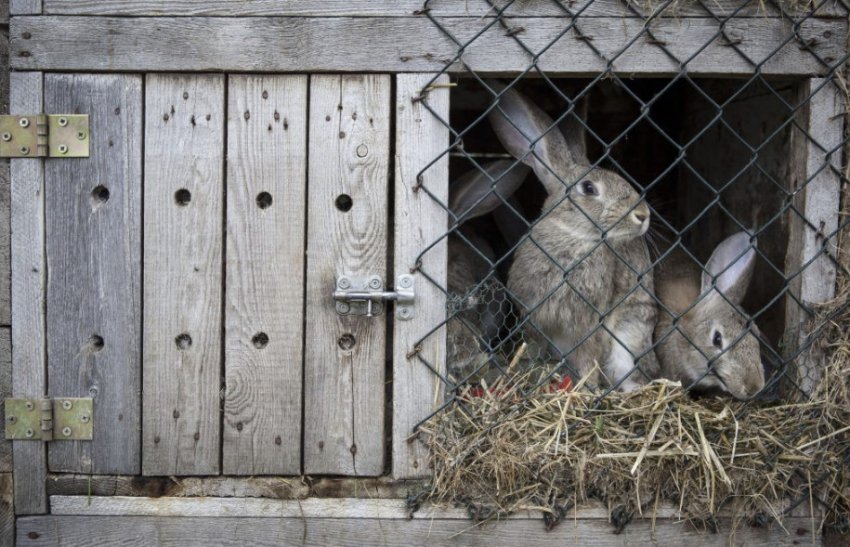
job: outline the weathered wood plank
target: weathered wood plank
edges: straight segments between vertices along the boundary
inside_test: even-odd
[[[89,158],[45,162],[47,265],[48,269],[47,304],[48,390],[51,397],[93,397],[94,442],[74,441],[50,444],[47,465],[54,471],[137,474],[140,460],[140,406],[141,372],[140,351],[141,317],[141,205],[142,82],[140,76],[50,74],[45,76],[45,107],[47,112],[88,114],[91,139]]]
[[[14,506],[13,477],[11,473],[0,473],[0,545],[7,546],[13,546],[15,537],[15,521]]]
[[[50,497],[52,515],[100,516],[117,515],[125,516],[250,517],[378,519],[409,519],[470,520],[466,507],[446,507],[426,504],[411,514],[404,499],[324,498],[313,497],[294,500],[219,498],[214,497],[198,498],[165,497],[155,498],[118,496],[65,496],[55,495]],[[572,510],[571,518],[586,520],[598,519],[608,521],[610,517],[607,506],[599,502],[588,502]],[[679,506],[662,502],[658,507],[645,514],[644,518],[673,519],[684,519]],[[542,511],[526,510],[506,516],[502,520],[542,519]],[[785,517],[811,518],[812,514],[808,506],[797,507]],[[735,509],[729,507],[720,512],[719,517],[735,517]],[[815,513],[815,519],[819,519],[821,515]],[[782,511],[782,507],[776,507],[777,511]]]
[[[308,215],[307,323],[305,357],[304,473],[310,474],[377,475],[383,472],[384,441],[385,315],[346,317],[337,314],[332,296],[338,275],[361,276],[379,275],[386,281],[388,178],[390,114],[390,77],[381,75],[311,76],[308,178],[310,182]]]
[[[143,368],[144,389],[143,436],[143,474],[214,474],[219,472],[221,357],[223,187],[224,79],[221,75],[188,76],[174,75],[148,75],[146,85],[145,186]]]
[[[226,322],[225,345],[226,391],[224,406],[223,472],[230,475],[299,474],[301,457],[301,414],[305,197],[306,185],[307,76],[233,76],[229,79],[226,277]]]
[[[32,14],[38,14],[42,12],[42,0],[9,0],[9,11],[11,15]]]
[[[259,17],[237,18],[195,17],[158,18],[41,16],[12,18],[11,27],[12,68],[20,70],[187,71],[233,70],[244,71],[432,72],[441,70],[458,53],[458,45],[424,17],[347,17],[325,18]],[[642,19],[594,18],[581,22],[581,35],[590,38],[600,57],[572,30],[561,36],[568,26],[563,18],[514,18],[512,24],[525,30],[518,37],[533,51],[542,51],[554,39],[561,37],[539,57],[538,67],[550,75],[586,75],[604,71],[612,58],[615,71],[631,75],[669,75],[679,73],[681,63],[671,60],[665,49],[681,60],[691,59],[686,65],[690,75],[748,75],[755,67],[736,48],[760,66],[763,74],[822,74],[829,71],[807,48],[831,65],[844,57],[847,20],[806,19],[797,28],[796,35],[809,46],[788,38],[795,35],[791,21],[774,18],[747,18],[722,21],[727,36],[738,44],[729,48],[719,34],[720,22],[704,18],[657,19],[650,24],[654,39],[649,39]],[[442,24],[463,44],[487,26],[487,30],[465,49],[464,62],[480,74],[525,71],[532,59],[503,27],[479,16],[442,19]],[[464,73],[465,67],[456,62],[449,70]]]
[[[448,155],[442,155],[449,146],[448,128],[441,120],[449,120],[449,89],[444,87],[424,92],[434,76],[429,74],[397,75],[396,84],[396,122],[394,271],[398,274],[419,271],[434,279],[433,283],[423,275],[415,275],[417,299],[415,317],[409,321],[394,319],[392,473],[395,478],[428,476],[427,450],[422,443],[409,440],[415,426],[433,412],[439,403],[441,381],[422,361],[444,373],[446,356],[446,328],[441,328],[422,341],[423,337],[445,320],[446,297],[441,288],[447,285],[447,247],[445,239],[430,249],[423,258],[420,253],[442,237],[448,225],[446,209],[439,203],[448,203]],[[448,83],[448,76],[441,76],[435,84]],[[427,98],[417,103],[412,100],[423,95]],[[428,192],[416,190],[420,186],[427,188]],[[426,109],[426,104],[436,115]]]
[[[843,96],[835,83],[819,78],[813,78],[800,84],[797,97],[803,106],[798,112],[799,129],[795,129],[791,134],[790,178],[794,209],[789,212],[789,238],[785,272],[789,280],[791,297],[786,299],[786,332],[791,351],[798,344],[810,344],[808,331],[818,326],[807,324],[811,317],[798,301],[807,308],[831,300],[835,293],[836,267],[832,257],[837,256],[838,205],[840,198],[844,109]],[[797,358],[799,386],[809,394],[822,376],[823,357],[816,347]]]
[[[11,321],[11,223],[10,168],[8,159],[0,159],[0,325],[10,325]],[[0,8],[0,114],[9,114],[9,52],[8,29],[8,3],[4,2]]]
[[[11,329],[4,327],[0,329],[0,401],[12,395],[12,358]],[[4,435],[0,440],[0,472],[7,472],[12,471],[12,441],[6,440]],[[5,409],[0,407],[0,422],[5,423]]]
[[[46,395],[46,369],[45,290],[44,170],[42,161],[27,159],[11,160],[12,291],[12,395],[22,397],[37,397]],[[44,486],[47,468],[45,443],[17,441],[13,447],[15,506],[18,515],[44,513],[48,509]],[[41,73],[12,73],[11,77],[10,98],[10,112],[14,114],[41,112],[43,107],[43,77]]]
[[[255,0],[248,2],[237,0],[149,0],[136,1],[116,0],[44,0],[44,12],[50,14],[96,15],[160,15],[283,16],[396,16],[411,15],[423,9],[424,0],[289,0],[285,2],[274,0]],[[508,5],[505,14],[528,16],[564,16],[568,10],[586,17],[601,16],[637,17],[637,13],[650,15],[663,8],[662,15],[673,17],[708,17],[712,13],[718,16],[777,16],[779,11],[774,4],[739,0],[719,0],[703,5],[697,2],[674,2],[667,6],[663,3],[643,2],[631,2],[631,8],[624,0],[581,0],[561,5],[551,0],[527,0],[519,3],[500,0],[491,3],[499,7]],[[427,4],[433,16],[492,16],[496,12],[486,0],[433,0]],[[847,13],[838,0],[830,0],[819,3],[815,11],[818,17],[839,16]],[[787,14],[807,13],[811,6],[790,2],[782,7]]]
[[[460,545],[489,547],[523,545],[557,546],[570,545],[596,546],[629,545],[644,543],[649,539],[660,545],[681,545],[693,542],[705,546],[722,545],[773,546],[821,543],[820,537],[813,533],[811,519],[785,519],[784,528],[776,523],[767,528],[741,527],[731,532],[728,519],[719,521],[720,533],[714,534],[695,530],[685,522],[640,520],[629,524],[620,535],[614,535],[610,524],[603,520],[569,520],[547,532],[541,520],[512,520],[476,526],[468,520],[396,519],[391,520],[330,518],[220,518],[43,516],[17,519],[17,540],[19,546],[62,546],[141,545],[231,545],[360,545],[427,546]]]

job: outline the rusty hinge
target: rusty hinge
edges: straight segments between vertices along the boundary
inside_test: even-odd
[[[91,440],[93,427],[93,403],[91,398],[26,399],[20,398],[6,398],[5,403],[5,438],[13,440],[39,440],[43,441],[66,440]]]
[[[27,116],[7,115],[0,116],[0,157],[14,158],[63,157],[89,157],[90,136],[88,115],[73,115],[63,114],[53,115],[40,114]]]

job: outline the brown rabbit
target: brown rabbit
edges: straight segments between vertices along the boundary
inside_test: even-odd
[[[525,329],[559,360],[565,358],[579,376],[585,377],[598,363],[611,385],[624,390],[632,389],[657,376],[658,364],[651,348],[657,313],[649,253],[643,236],[649,227],[650,210],[639,194],[621,177],[613,172],[592,165],[586,154],[583,128],[578,121],[563,124],[560,131],[549,116],[518,92],[494,82],[492,86],[500,95],[497,108],[490,113],[490,120],[498,137],[509,153],[531,166],[548,193],[540,219],[517,249],[508,277],[508,287],[526,321]],[[635,359],[639,359],[639,370],[635,370]],[[573,112],[570,119],[581,117]]]
[[[709,259],[704,272],[684,251],[677,250],[660,264],[656,273],[657,293],[662,306],[656,330],[657,352],[663,377],[682,382],[683,387],[700,390],[720,390],[740,399],[747,399],[755,395],[764,387],[765,379],[760,357],[759,341],[748,327],[748,317],[738,308],[747,291],[755,264],[755,244],[745,232],[739,232],[720,243]],[[678,328],[673,322],[678,317]]]

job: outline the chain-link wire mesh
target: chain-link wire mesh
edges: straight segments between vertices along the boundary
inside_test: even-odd
[[[719,395],[744,401],[740,413],[771,400],[805,401],[820,378],[818,341],[828,321],[819,316],[813,301],[830,299],[837,277],[848,273],[838,254],[839,237],[850,219],[839,213],[838,190],[848,182],[840,158],[849,138],[841,129],[846,107],[818,121],[824,97],[848,97],[842,74],[849,54],[823,56],[815,39],[800,30],[823,16],[846,19],[850,10],[832,0],[796,5],[778,1],[617,3],[621,17],[640,23],[603,31],[623,33],[623,45],[612,54],[596,46],[600,30],[594,0],[583,2],[491,0],[488,11],[464,32],[426,3],[416,16],[425,17],[457,45],[457,55],[445,65],[452,78],[450,123],[428,107],[428,86],[421,101],[449,130],[450,181],[447,237],[449,253],[446,321],[428,334],[447,337],[446,367],[417,355],[421,365],[443,373],[444,409],[520,384],[525,396],[543,390],[586,389],[596,394],[599,405],[612,390],[629,391],[660,377],[680,382],[694,394]],[[528,55],[524,71],[491,77],[465,54],[495,28]],[[583,55],[601,62],[604,69],[575,79],[547,72],[544,55],[566,39],[583,44]],[[677,24],[681,9],[712,27],[706,41],[685,56],[657,30],[657,23]],[[638,78],[618,70],[618,61],[639,45],[655,47],[676,68],[670,76]],[[729,27],[748,16],[753,34],[769,20],[781,21],[784,33],[771,50],[755,59]],[[718,44],[748,69],[731,77],[694,76],[689,69]],[[819,68],[811,80],[764,70],[789,44],[812,57]],[[537,12],[556,17],[562,26],[546,44],[526,42],[528,19],[520,27],[516,18]],[[835,199],[817,205],[824,194]]]

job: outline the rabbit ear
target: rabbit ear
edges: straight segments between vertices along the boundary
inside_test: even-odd
[[[504,85],[498,82],[487,82],[493,89],[501,94],[498,100],[498,106],[490,112],[489,119],[500,142],[511,155],[532,167],[550,195],[563,193],[565,184],[573,182],[568,180],[561,182],[558,178],[566,173],[552,173],[559,156],[570,156],[566,158],[577,163],[564,136],[547,114],[514,89],[506,89]],[[587,161],[579,157],[582,162]]]
[[[587,155],[586,142],[586,133],[584,125],[587,121],[588,105],[587,97],[576,101],[574,110],[564,118],[558,125],[563,135],[572,158],[575,163],[579,165],[590,165]]]
[[[492,213],[497,226],[506,243],[508,248],[513,248],[528,232],[529,228],[529,224],[524,215],[522,207],[515,196],[508,200],[509,207],[506,205],[499,207]]]
[[[744,297],[750,282],[755,265],[755,241],[750,242],[750,236],[745,232],[739,232],[727,238],[717,246],[710,258],[702,275],[702,292],[704,293],[710,289],[714,278],[714,287],[736,304],[740,304]]]
[[[513,160],[499,160],[483,166],[483,170],[476,169],[466,173],[449,186],[449,206],[453,214],[458,218],[458,222],[462,223],[490,212],[502,205],[519,187],[529,173],[530,169],[524,165],[518,164]]]

